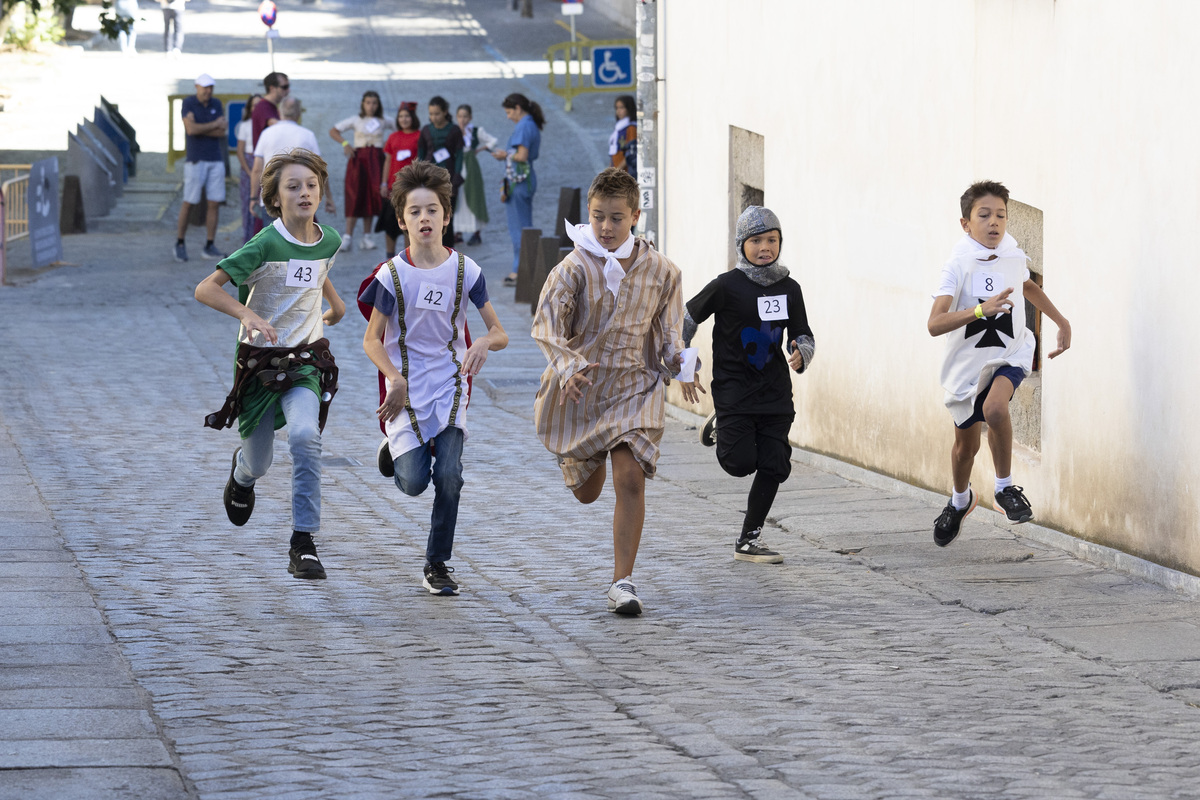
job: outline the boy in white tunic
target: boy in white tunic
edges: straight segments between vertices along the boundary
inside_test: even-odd
[[[489,352],[503,349],[509,341],[490,302],[482,273],[476,262],[443,246],[442,237],[450,218],[452,184],[449,171],[426,162],[414,162],[398,172],[391,195],[401,229],[406,231],[410,245],[403,255],[385,262],[358,300],[373,307],[363,343],[364,350],[386,379],[386,394],[376,414],[384,423],[397,487],[408,496],[419,496],[433,480],[435,494],[425,559],[423,586],[434,595],[457,595],[459,590],[446,563],[451,558],[461,489],[463,484],[461,458],[466,432],[466,414],[469,397],[467,378],[480,373]],[[477,307],[488,332],[466,346],[467,300]]]
[[[286,425],[292,461],[292,528],[288,570],[297,578],[326,578],[312,538],[320,526],[321,435],[330,403],[337,389],[337,370],[322,328],[339,322],[346,308],[327,276],[341,241],[334,229],[316,224],[314,216],[328,177],[325,162],[311,151],[296,149],[273,159],[262,173],[263,205],[276,220],[225,260],[195,290],[197,300],[240,321],[234,387],[221,410],[207,417],[204,425],[220,430],[237,419],[243,444],[235,451],[223,501],[232,524],[242,527],[254,512],[254,482],[266,473],[273,459],[274,431]],[[225,292],[224,285],[231,281],[240,289],[237,300]],[[322,297],[331,308],[322,315]]]
[[[964,237],[955,247],[943,270],[927,325],[931,336],[948,335],[941,380],[956,430],[951,457],[954,493],[935,523],[934,542],[944,547],[957,537],[963,520],[977,505],[978,497],[968,482],[980,444],[981,422],[986,422],[995,471],[994,508],[1014,524],[1028,522],[1034,515],[1021,487],[1013,485],[1011,474],[1012,434],[1009,403],[1016,388],[1032,369],[1035,341],[1025,322],[1024,299],[1051,319],[1058,328],[1057,349],[1048,355],[1052,360],[1070,347],[1071,331],[1069,323],[1030,276],[1024,253],[1006,231],[1008,191],[1000,182],[984,181],[971,185],[960,199]]]

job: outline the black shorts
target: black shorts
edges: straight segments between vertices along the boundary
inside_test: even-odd
[[[382,232],[394,240],[401,240],[402,232],[394,209],[389,199],[384,199],[383,205],[374,228],[375,232]]]
[[[716,425],[716,453],[718,462],[727,473],[739,477],[759,472],[782,483],[790,475],[792,450],[788,436],[795,414],[770,415],[756,414],[724,414],[718,411]]]
[[[960,429],[967,429],[976,424],[984,421],[983,405],[990,391],[995,378],[1002,376],[1006,378],[1013,384],[1014,392],[1025,378],[1025,371],[1021,368],[1010,365],[1006,365],[997,369],[987,387],[976,396],[973,414],[967,421],[956,426]]]

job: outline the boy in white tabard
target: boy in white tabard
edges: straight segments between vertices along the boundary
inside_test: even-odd
[[[425,559],[423,586],[434,595],[457,595],[459,588],[447,563],[451,558],[463,479],[461,458],[465,439],[470,377],[479,374],[490,352],[505,348],[509,340],[490,302],[481,268],[471,259],[442,245],[442,238],[450,220],[452,183],[448,170],[420,160],[402,169],[397,175],[390,199],[410,245],[404,252],[380,266],[358,300],[372,308],[363,343],[364,351],[386,379],[386,393],[376,415],[384,424],[387,439],[380,451],[389,453],[397,487],[410,497],[422,494],[432,480],[435,493]],[[477,308],[488,331],[467,346],[466,331],[468,301]]]
[[[968,482],[981,439],[981,423],[986,422],[995,471],[994,506],[1013,524],[1027,522],[1034,516],[1022,487],[1014,485],[1011,474],[1012,434],[1009,404],[1017,387],[1032,369],[1036,340],[1025,324],[1025,299],[1057,325],[1057,348],[1047,356],[1052,360],[1070,347],[1071,331],[1069,323],[1029,274],[1026,255],[1006,229],[1009,192],[1000,182],[984,181],[971,185],[960,199],[964,236],[953,249],[949,261],[944,265],[928,322],[931,336],[946,335],[946,351],[941,376],[946,404],[955,425],[955,439],[951,455],[953,496],[934,524],[934,542],[944,548],[958,536],[963,519],[976,507],[979,498]]]
[[[256,480],[265,475],[272,462],[275,431],[286,424],[292,463],[292,529],[288,570],[297,578],[326,578],[325,570],[318,557],[313,538],[320,526],[321,434],[337,384],[337,369],[322,327],[338,323],[346,308],[327,276],[341,241],[336,231],[313,220],[328,175],[324,160],[309,151],[298,149],[271,159],[262,176],[263,204],[275,220],[234,253],[218,263],[216,270],[196,287],[195,299],[240,321],[234,383],[223,408],[207,417],[204,425],[220,430],[237,420],[242,443],[235,451],[224,495],[224,508],[233,525],[244,526],[254,510]],[[223,289],[230,281],[240,289],[236,299]],[[331,308],[322,315],[322,298]]]

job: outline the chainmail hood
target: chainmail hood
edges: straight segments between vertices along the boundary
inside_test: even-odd
[[[778,258],[769,265],[752,265],[746,258],[744,252],[744,244],[749,238],[773,230],[779,232],[781,247],[783,238],[779,218],[769,209],[758,206],[748,206],[738,218],[736,229],[737,268],[742,271],[755,283],[762,286],[769,286],[788,276],[789,270],[779,262]]]

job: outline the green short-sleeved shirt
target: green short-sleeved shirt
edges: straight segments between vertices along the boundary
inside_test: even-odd
[[[229,275],[231,280],[239,289],[239,300],[275,328],[279,338],[276,347],[291,348],[323,338],[322,305],[322,289],[341,242],[339,234],[332,228],[321,225],[322,238],[314,244],[302,244],[287,232],[281,221],[277,220],[256,235],[235,253],[220,261],[217,266]],[[278,395],[253,382],[245,391],[239,421],[239,433],[244,439],[255,429],[264,413],[275,404]],[[319,393],[319,382],[316,368],[301,367],[302,378],[292,385],[308,387],[315,393]],[[241,326],[237,341],[262,347],[267,343],[260,339],[251,341]],[[275,429],[286,425],[281,408],[276,406]]]

